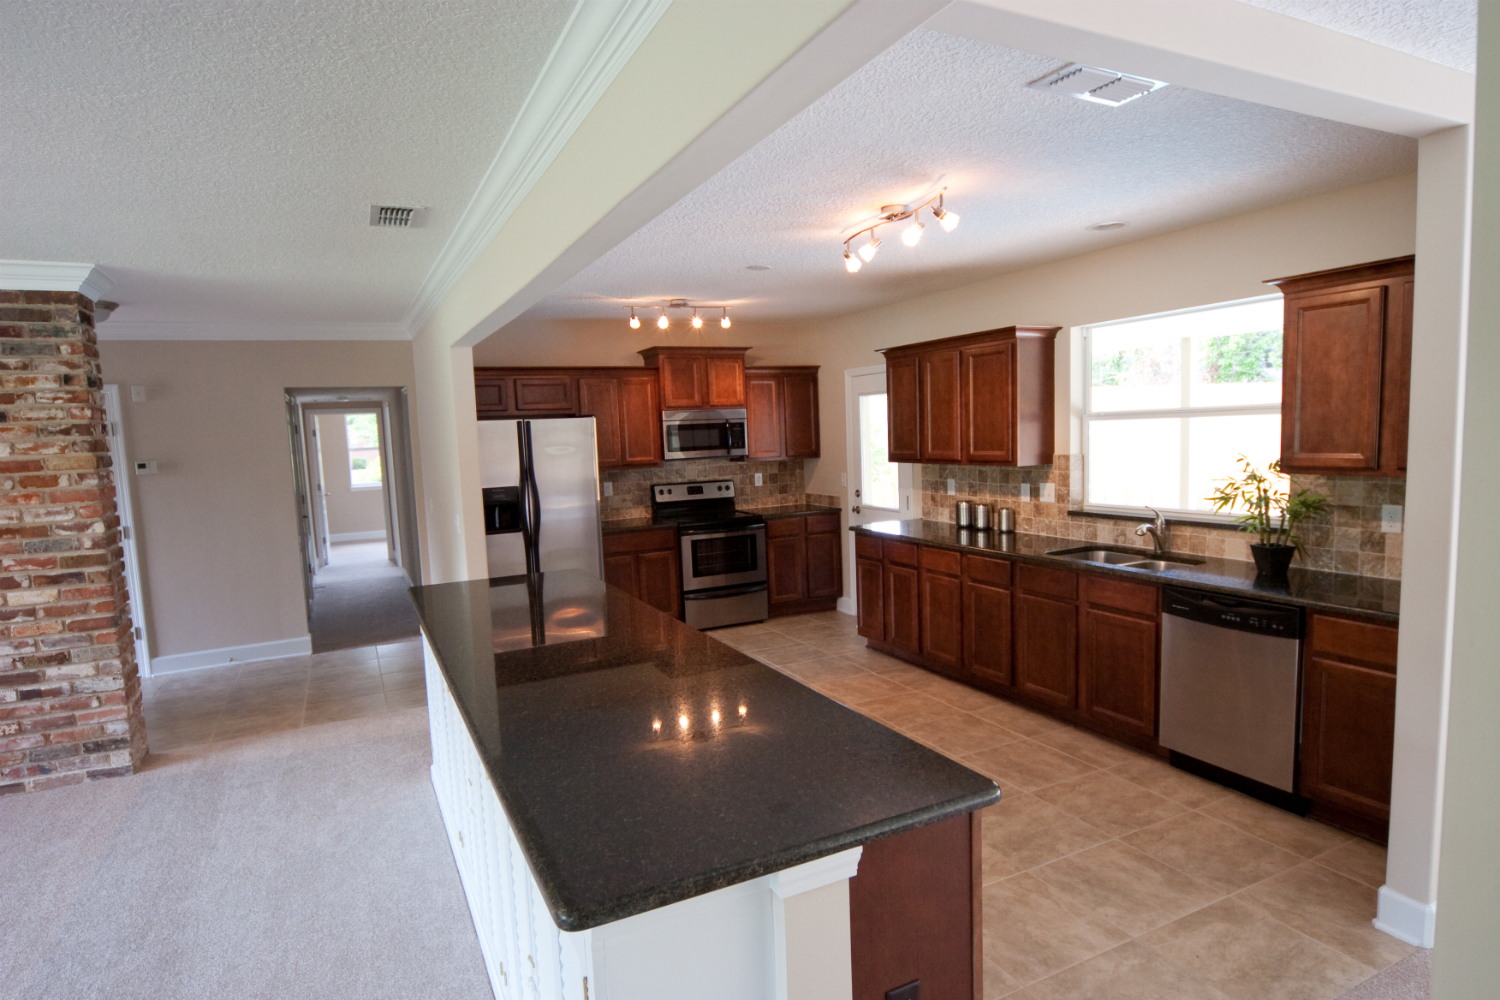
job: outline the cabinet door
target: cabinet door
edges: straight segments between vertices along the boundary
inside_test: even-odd
[[[842,593],[842,552],[840,548],[841,533],[836,528],[833,532],[813,533],[810,517],[809,530],[806,540],[807,566],[807,597],[812,598],[839,597]]]
[[[746,406],[744,378],[744,362],[742,357],[722,357],[709,355],[706,359],[706,405],[715,408],[732,407],[737,408]]]
[[[1287,469],[1373,469],[1379,467],[1387,288],[1383,285],[1349,290],[1288,297],[1285,309],[1282,462]]]
[[[1396,675],[1387,671],[1308,655],[1304,664],[1304,695],[1300,777],[1302,794],[1378,821],[1388,821],[1393,757]]]
[[[1016,344],[1012,341],[979,348],[965,349],[961,354],[963,403],[964,461],[1003,464],[1016,462],[1015,402],[1013,395]]]
[[[1071,708],[1077,705],[1077,609],[1075,605],[1031,594],[1017,593],[1014,598],[1015,664],[1016,687],[1028,694],[1056,705]]]
[[[797,373],[784,376],[782,380],[782,432],[785,457],[791,459],[820,457],[820,437],[817,375],[812,373]]]
[[[475,386],[477,415],[481,419],[505,416],[511,414],[511,379],[503,376],[492,376],[476,373]]]
[[[807,547],[805,535],[795,534],[767,539],[768,600],[772,605],[806,600],[807,596]]]
[[[596,421],[596,441],[598,464],[601,469],[621,467],[624,463],[624,456],[619,381],[613,377],[582,377],[578,379],[579,416],[593,416]]]
[[[885,562],[885,608],[886,618],[885,641],[898,650],[915,656],[920,653],[920,611],[919,574],[916,568],[891,564]]]
[[[647,604],[675,617],[681,618],[679,606],[681,591],[677,550],[675,548],[638,553],[638,597]]]
[[[1011,612],[1012,595],[1009,590],[965,580],[962,592],[962,616],[965,665],[971,674],[992,682],[1009,686],[1013,683],[1011,656],[1012,639]]]
[[[658,360],[662,409],[669,410],[703,408],[705,404],[706,389],[705,358],[700,355],[664,355]]]
[[[883,590],[883,565],[879,560],[861,557],[856,559],[857,633],[865,638],[883,641],[885,636],[885,620]]]
[[[922,655],[927,664],[938,670],[951,675],[961,675],[963,666],[962,587],[958,577],[923,570],[920,574],[921,628]]]
[[[783,457],[782,394],[783,380],[779,375],[751,374],[745,375],[745,395],[747,415],[747,457],[753,459],[774,459]]]
[[[957,348],[924,353],[920,356],[921,374],[921,461],[959,463],[963,458],[960,352]]]
[[[920,385],[917,356],[887,359],[888,457],[890,462],[913,463],[921,462],[920,413]]]
[[[639,576],[636,553],[626,553],[604,555],[604,579],[606,583],[622,590],[634,597],[639,598]]]
[[[518,376],[514,378],[514,410],[520,414],[539,413],[568,414],[576,412],[577,404],[576,392],[577,378],[567,375],[541,375],[537,376]]]
[[[622,456],[621,464],[630,467],[662,465],[662,437],[657,374],[627,375],[619,378]]]
[[[1108,727],[1127,730],[1149,737],[1156,735],[1157,625],[1155,621],[1121,615],[1094,608],[1085,609],[1080,661],[1082,708],[1087,715]]]

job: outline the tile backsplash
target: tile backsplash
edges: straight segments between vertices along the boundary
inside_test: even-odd
[[[746,508],[805,500],[804,460],[763,460],[691,459],[675,461],[651,468],[602,471],[601,482],[612,484],[613,496],[601,497],[601,517],[607,520],[651,515],[651,488],[652,484],[724,479],[735,481],[738,506]],[[762,477],[762,485],[756,486],[754,477],[758,472]]]
[[[1082,507],[1082,455],[1055,455],[1053,465],[1022,468],[934,465],[920,465],[922,518],[952,522],[956,501],[982,502],[1016,509],[1018,531],[1078,540],[1135,546],[1150,542],[1135,535],[1135,528],[1149,517],[1144,511],[1141,521],[1069,515]],[[1331,512],[1316,521],[1304,523],[1298,530],[1305,550],[1293,565],[1387,579],[1401,579],[1403,535],[1381,532],[1381,505],[1404,505],[1405,480],[1293,474],[1292,491],[1308,488],[1332,498]],[[1170,526],[1169,546],[1175,552],[1249,561],[1251,536],[1234,527],[1221,528],[1179,524]],[[1056,491],[1052,502],[1041,502],[1041,486],[1051,483]],[[1021,485],[1030,484],[1030,501],[1021,500]],[[955,495],[947,495],[947,479],[955,479]]]

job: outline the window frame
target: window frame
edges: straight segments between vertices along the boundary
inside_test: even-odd
[[[349,464],[349,488],[351,492],[384,490],[386,467],[383,428],[382,410],[376,409],[362,410],[342,412],[345,437],[345,445],[346,459]],[[376,423],[376,443],[374,449],[377,453],[377,458],[380,463],[381,480],[377,482],[356,484],[353,480],[353,471],[352,464],[354,450],[368,451],[373,449],[366,448],[356,449],[351,446],[349,440],[349,417],[367,415],[374,415]]]
[[[1090,458],[1091,424],[1095,421],[1158,419],[1176,419],[1192,417],[1237,416],[1274,414],[1280,419],[1284,403],[1228,406],[1158,408],[1134,410],[1114,410],[1097,413],[1093,412],[1093,366],[1092,347],[1094,331],[1125,324],[1282,300],[1283,296],[1278,292],[1259,296],[1090,324],[1082,326],[1081,357],[1083,369],[1083,403],[1080,416],[1081,440],[1080,444],[1084,466],[1080,510],[1086,513],[1139,515],[1143,507],[1088,503],[1089,477],[1093,473]],[[1176,520],[1194,520],[1234,525],[1242,515],[1162,506],[1158,508],[1162,514]]]

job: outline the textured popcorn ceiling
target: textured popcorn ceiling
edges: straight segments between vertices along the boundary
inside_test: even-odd
[[[923,29],[908,36],[532,308],[531,317],[624,317],[622,304],[678,297],[736,305],[746,319],[823,316],[859,310],[980,279],[995,273],[1325,191],[1416,170],[1416,143],[1409,139],[1172,86],[1116,109],[1026,89],[1027,83],[1064,63],[1067,57],[1025,53]],[[941,180],[962,222],[952,235],[930,223],[915,250],[901,245],[897,227],[885,227],[881,251],[858,275],[844,272],[841,241],[854,224],[886,205],[915,197]],[[1102,234],[1085,227],[1114,219],[1128,222],[1124,229]]]
[[[6,0],[0,14],[0,258],[97,262],[115,282],[120,318],[303,322],[399,322],[475,190],[571,12],[572,3],[517,0],[262,0],[255,2],[146,0]],[[431,207],[426,227],[407,231],[371,229],[367,217],[372,202]]]
[[[1453,68],[1475,72],[1478,0],[1241,0],[1248,3]]]

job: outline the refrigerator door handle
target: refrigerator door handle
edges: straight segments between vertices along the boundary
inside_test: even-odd
[[[532,575],[540,572],[540,496],[536,478],[530,421],[517,421],[518,448],[522,530],[527,572]]]

